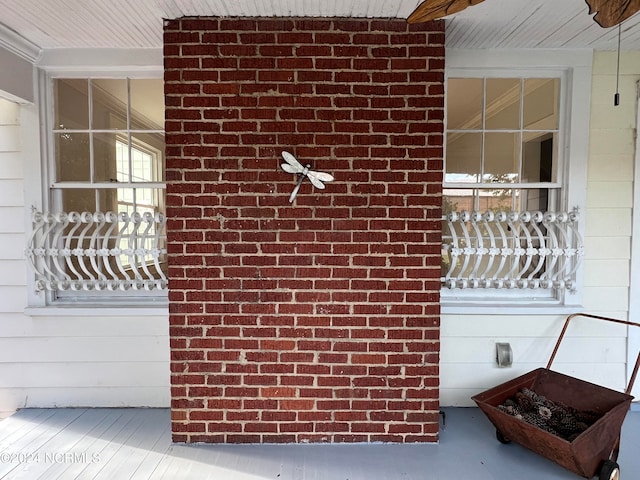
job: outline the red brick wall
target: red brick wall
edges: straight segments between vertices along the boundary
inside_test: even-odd
[[[410,26],[403,20],[339,19],[248,19],[184,18],[167,22],[165,29],[165,68],[171,361],[173,439],[178,442],[431,442],[438,437],[438,402],[440,234],[443,126],[444,26],[442,22]],[[332,173],[336,179],[322,192],[305,180],[293,206],[287,201],[297,179],[279,169],[282,149],[292,153],[315,169]]]

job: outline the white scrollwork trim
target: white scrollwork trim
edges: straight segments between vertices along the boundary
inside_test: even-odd
[[[36,290],[87,291],[166,290],[169,284],[164,271],[167,256],[165,227],[167,217],[160,213],[153,214],[149,212],[142,213],[86,212],[34,212],[32,216],[33,229],[29,238],[25,253],[36,278]]]
[[[584,255],[584,245],[578,230],[579,212],[574,210],[569,212],[452,212],[443,217],[443,270],[442,285],[450,289],[483,288],[558,289],[575,290],[576,274]]]

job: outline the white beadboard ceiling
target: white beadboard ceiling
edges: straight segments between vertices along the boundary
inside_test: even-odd
[[[358,17],[407,18],[421,0],[0,0],[0,45],[20,41],[35,51],[53,49],[80,48],[162,48],[163,20],[185,16],[234,17],[238,16],[319,17]],[[584,0],[487,0],[447,19],[447,46],[453,48],[490,49],[499,48],[591,48],[601,50],[614,50],[617,46],[617,27],[602,30],[588,14],[588,7]],[[636,15],[623,24],[622,50],[640,49],[640,15]]]

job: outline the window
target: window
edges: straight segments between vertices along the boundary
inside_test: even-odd
[[[133,197],[141,194],[141,189],[152,189],[156,199],[152,207],[156,209],[163,209],[161,191],[164,187],[164,133],[163,82],[157,79],[53,79],[53,98],[54,120],[52,129],[55,172],[51,190],[53,204],[65,211],[115,211],[125,196]]]
[[[579,203],[569,173],[583,168],[585,160],[576,156],[580,149],[570,150],[581,134],[588,135],[588,123],[577,121],[575,132],[570,132],[568,126],[573,109],[572,101],[578,92],[586,92],[572,74],[571,68],[553,70],[525,68],[470,68],[475,63],[483,63],[482,59],[471,59],[464,55],[466,65],[452,54],[452,63],[465,66],[448,69],[446,92],[446,135],[443,200],[442,302],[446,313],[446,305],[503,305],[530,306],[571,304],[578,300],[580,261],[583,251]],[[574,185],[584,177],[576,176]]]
[[[48,123],[48,212],[36,217],[35,225],[34,248],[43,257],[35,259],[44,265],[36,269],[37,285],[47,290],[48,300],[67,302],[95,301],[96,297],[166,297],[166,249],[164,233],[164,105],[163,82],[161,78],[49,78],[48,100],[50,116]]]
[[[456,210],[479,211],[521,211],[525,210],[544,211],[557,209],[562,185],[558,182],[560,78],[449,78],[447,86],[447,115],[444,205],[445,213]]]

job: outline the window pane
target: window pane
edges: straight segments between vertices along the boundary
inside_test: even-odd
[[[549,133],[525,133],[523,145],[523,162],[522,181],[531,183],[546,182],[552,182],[556,181],[556,169],[555,167],[557,155],[557,135]]]
[[[443,215],[453,212],[469,211],[470,212],[475,210],[475,198],[477,195],[477,190],[471,189],[443,189]]]
[[[521,83],[520,79],[486,79],[486,93],[485,128],[490,130],[493,129],[508,129],[515,130],[520,128],[520,96]]]
[[[58,79],[54,81],[54,88],[55,102],[57,106],[55,113],[54,129],[87,130],[89,126],[88,81],[85,79]]]
[[[92,123],[93,130],[103,130],[118,129],[123,130],[127,128],[127,103],[128,99],[127,90],[127,79],[97,79],[92,81],[92,104],[93,108]]]
[[[96,201],[96,190],[92,189],[63,189],[61,192],[63,208],[63,211],[68,212],[94,212],[98,209]]]
[[[558,189],[546,189],[530,189],[522,190],[519,196],[516,197],[517,202],[517,207],[524,211],[529,211],[531,212],[540,211],[544,212],[550,210],[554,210],[557,208],[556,197],[560,190]]]
[[[519,166],[520,150],[519,139],[520,135],[515,133],[487,133],[485,136],[483,181],[495,183],[510,183],[517,182],[519,177]]]
[[[478,182],[481,171],[482,155],[482,134],[478,133],[448,133],[447,138],[446,169],[445,178],[445,182]]]
[[[118,137],[114,139],[115,143],[115,159],[117,166],[117,180],[120,182],[153,182],[162,181],[164,177],[164,169],[162,159],[162,154],[160,149],[155,149],[137,140],[142,137],[148,140],[155,141],[159,148],[163,148],[162,136],[158,135],[136,135],[131,138],[133,143],[130,148],[125,139]]]
[[[120,134],[112,133],[93,133],[94,166],[94,179],[98,182],[115,182],[119,179],[117,177],[116,158],[116,142]]]
[[[56,181],[90,181],[90,146],[89,135],[85,133],[60,133],[54,135],[56,158]]]
[[[482,107],[483,79],[462,79],[450,78],[447,83],[447,123],[449,129],[478,129],[482,127]]]
[[[148,130],[164,130],[164,88],[162,79],[130,79],[131,129],[137,130],[141,129]]]
[[[126,188],[119,188],[117,191],[118,204],[117,211],[131,214],[135,211],[142,214],[147,213],[155,213],[158,209],[160,190],[154,189],[150,189],[146,188],[142,189]]]
[[[131,175],[132,181],[153,181],[152,155],[137,148],[131,148]]]
[[[132,133],[131,140],[133,143],[132,150],[137,153],[133,157],[134,165],[138,165],[135,169],[138,173],[132,179],[132,181],[164,181],[164,135],[159,133],[137,133]],[[145,173],[140,172],[141,167]]]
[[[558,129],[558,125],[559,93],[560,83],[559,79],[527,79],[524,83],[524,129],[547,130],[554,130]]]
[[[127,143],[120,141],[116,140],[116,158],[117,178],[118,182],[130,182],[129,161],[129,147]]]
[[[54,195],[58,195],[62,200],[63,210],[67,212],[74,211],[80,212],[87,211],[91,212],[100,211],[104,212],[111,211],[118,213],[125,212],[130,214],[136,211],[142,214],[146,212],[154,214],[159,211],[164,203],[164,190],[145,188],[141,189],[127,188],[85,189],[58,189],[54,190]]]
[[[515,191],[511,189],[495,189],[493,190],[481,190],[479,196],[479,211],[511,211],[513,208],[513,198]]]

